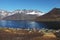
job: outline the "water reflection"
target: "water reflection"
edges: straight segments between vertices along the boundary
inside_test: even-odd
[[[6,21],[1,21],[0,24],[1,26],[5,26],[6,25]]]
[[[43,28],[56,29],[60,29],[60,22],[44,22],[32,21],[21,21],[19,20],[15,21],[17,20],[7,21],[4,20],[0,21],[0,27],[4,27],[17,28],[34,28],[39,29]]]
[[[43,23],[31,21],[27,22],[27,27],[30,28],[37,28],[35,29],[44,28],[45,27]]]
[[[20,28],[41,28],[45,27],[43,23],[32,21],[7,21],[4,20],[0,21],[0,27],[7,27]]]

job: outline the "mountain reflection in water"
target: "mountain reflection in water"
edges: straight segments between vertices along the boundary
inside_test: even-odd
[[[27,28],[25,29],[30,28],[34,28],[39,29],[43,28],[56,29],[60,29],[60,22],[45,22],[33,21],[26,21],[18,20],[14,20],[10,21],[12,20],[8,21],[9,20],[5,21],[7,20],[1,20],[0,23],[0,27],[4,27],[13,28]]]

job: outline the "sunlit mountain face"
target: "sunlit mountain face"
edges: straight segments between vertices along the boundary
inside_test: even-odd
[[[37,10],[29,10],[23,9],[25,10],[16,10],[11,12],[5,11],[1,10],[3,11],[0,11],[1,18],[0,19],[9,20],[32,20],[36,18],[37,17],[44,15],[45,13],[42,12]]]

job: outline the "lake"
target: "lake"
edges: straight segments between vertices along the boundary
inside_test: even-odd
[[[3,27],[11,28],[24,28],[22,29],[33,28],[39,29],[43,28],[54,29],[60,29],[60,22],[45,22],[35,21],[31,21],[19,20],[13,20],[7,21],[9,20],[5,21],[7,20],[1,20],[0,23],[0,27],[1,27],[5,28]]]

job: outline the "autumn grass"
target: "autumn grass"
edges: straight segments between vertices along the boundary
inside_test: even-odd
[[[44,31],[40,30],[42,31],[38,30],[25,30],[23,29],[19,30],[4,28],[6,29],[0,28],[0,40],[60,40],[60,37],[57,35],[60,35],[60,33],[54,32],[50,32],[48,31],[49,32]]]

